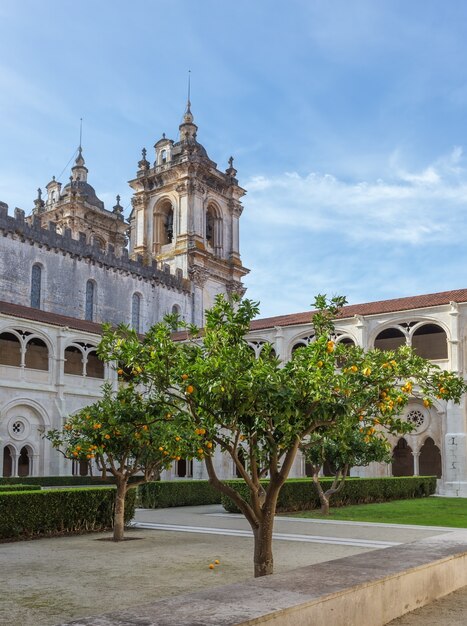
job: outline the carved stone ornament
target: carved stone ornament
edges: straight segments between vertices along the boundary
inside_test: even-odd
[[[241,282],[237,281],[232,281],[226,284],[226,290],[229,296],[235,294],[239,295],[241,298],[246,292],[246,288]]]
[[[209,271],[204,268],[200,267],[191,267],[188,271],[189,276],[191,281],[197,286],[203,288],[210,274]]]

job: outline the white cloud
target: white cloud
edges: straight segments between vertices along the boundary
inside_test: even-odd
[[[412,171],[399,167],[393,161],[393,170],[389,180],[347,182],[332,175],[315,172],[302,176],[295,172],[287,172],[275,177],[255,176],[245,185],[249,192],[248,203],[251,213],[251,219],[259,223],[267,219],[268,223],[299,228],[313,233],[338,231],[342,237],[358,242],[370,238],[374,241],[405,243],[413,245],[436,241],[446,241],[462,235],[459,231],[453,235],[452,228],[458,221],[463,221],[467,206],[467,171],[462,165],[462,150],[456,147],[451,154],[438,160],[421,171]]]

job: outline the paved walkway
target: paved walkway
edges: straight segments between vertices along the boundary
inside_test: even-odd
[[[226,514],[220,506],[137,510],[134,527],[126,533],[129,539],[141,539],[117,544],[101,540],[110,537],[109,533],[62,537],[23,542],[0,544],[0,587],[3,591],[0,606],[0,626],[52,626],[87,615],[94,615],[147,603],[172,596],[247,580],[252,577],[252,540],[248,522],[241,516]],[[276,573],[282,573],[295,568],[384,548],[451,531],[444,529],[329,521],[279,517],[275,524],[274,556]],[[221,564],[211,571],[207,566],[217,558]],[[443,626],[467,622],[445,622],[441,619],[436,624]]]

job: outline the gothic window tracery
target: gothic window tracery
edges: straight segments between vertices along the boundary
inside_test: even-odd
[[[442,327],[435,323],[415,321],[409,322],[401,322],[394,326],[381,331],[377,336],[374,342],[374,347],[381,350],[395,350],[401,346],[407,345],[411,346],[416,354],[424,358],[432,360],[448,359],[448,351],[447,336]]]

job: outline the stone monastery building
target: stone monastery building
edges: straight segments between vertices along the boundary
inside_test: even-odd
[[[211,306],[217,294],[245,293],[241,280],[249,270],[242,265],[239,247],[239,222],[245,190],[239,186],[232,157],[226,170],[221,172],[197,139],[197,128],[188,102],[177,142],[163,136],[155,145],[152,163],[143,148],[135,178],[130,181],[133,194],[129,223],[125,223],[119,197],[111,211],[106,209],[89,182],[81,145],[68,183],[64,186],[54,178],[47,184],[45,200],[39,190],[30,216],[18,208],[9,216],[7,204],[0,202],[0,424],[0,444],[4,476],[84,474],[88,467],[62,458],[40,434],[42,429],[61,428],[67,416],[98,398],[104,378],[117,385],[117,374],[96,357],[102,322],[127,323],[142,333],[167,313],[176,311],[182,319],[203,325],[203,311]],[[464,373],[467,351],[467,289],[345,307],[337,323],[336,341],[389,350],[405,343],[441,367]],[[437,474],[439,494],[467,496],[467,432],[465,399],[459,407],[440,400],[429,409],[414,398],[405,411],[405,417],[417,426],[413,433],[394,441],[393,464],[353,469],[353,475],[390,475]],[[297,348],[314,340],[309,312],[253,321],[248,342],[258,355],[266,342],[272,343],[277,356],[285,362]],[[199,461],[177,461],[164,478],[205,478],[204,466]],[[219,455],[215,460],[224,478],[236,475],[231,461]],[[302,476],[307,472],[303,458],[298,457],[291,475]]]

